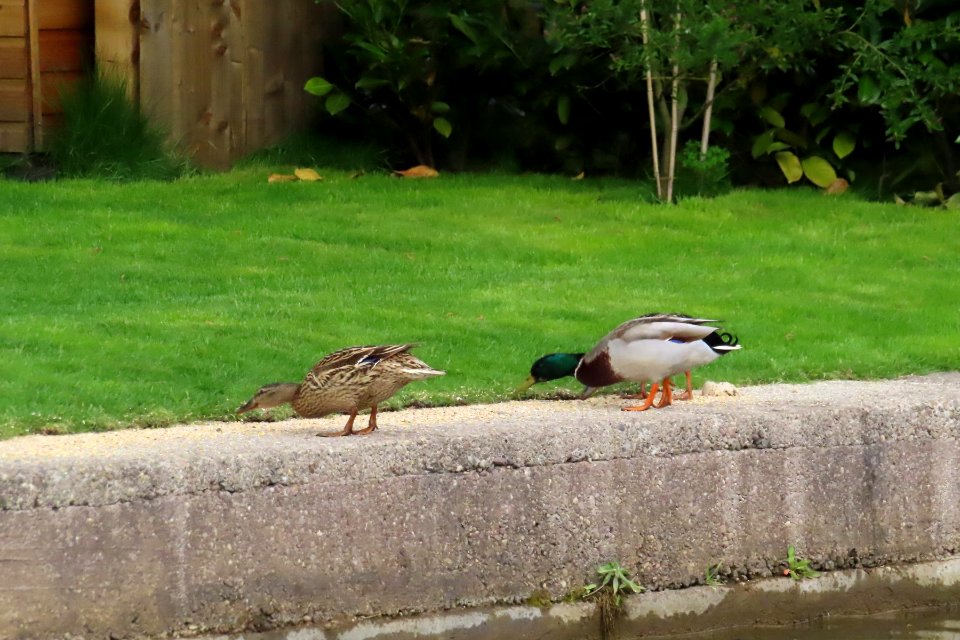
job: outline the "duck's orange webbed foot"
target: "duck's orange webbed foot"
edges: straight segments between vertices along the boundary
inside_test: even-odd
[[[691,373],[689,370],[685,372],[686,385],[686,389],[683,394],[679,395],[678,398],[680,400],[693,400],[693,395]]]
[[[663,379],[663,389],[659,403],[655,404],[656,408],[664,408],[672,404],[672,381],[668,378]]]
[[[623,407],[622,411],[644,411],[650,408],[653,404],[654,399],[658,391],[659,386],[656,382],[651,385],[650,391],[646,398],[646,400],[642,405]]]
[[[353,424],[357,414],[356,408],[351,414],[346,424],[342,430],[338,432],[326,433],[317,433],[316,435],[320,437],[333,437],[348,436],[353,434]]]
[[[376,420],[377,410],[377,406],[372,407],[368,425],[366,428],[356,431],[354,435],[365,435],[371,433],[377,429],[378,425]]]

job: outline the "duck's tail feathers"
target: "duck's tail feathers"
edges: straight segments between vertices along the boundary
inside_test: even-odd
[[[719,330],[710,334],[702,339],[711,349],[720,355],[722,355],[728,352],[742,349],[737,337],[730,333]]]
[[[423,379],[432,377],[445,375],[446,371],[436,370],[431,368],[427,369],[413,368],[405,368],[401,370],[406,374],[417,379]]]

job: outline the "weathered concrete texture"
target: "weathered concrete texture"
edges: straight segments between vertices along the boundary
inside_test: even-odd
[[[339,428],[342,419],[264,424],[237,423],[61,437],[28,437],[0,444],[0,638],[127,637],[193,630],[263,629],[309,621],[325,621],[521,601],[540,588],[557,597],[586,582],[597,563],[617,558],[652,589],[696,584],[708,564],[723,561],[725,573],[735,578],[771,575],[791,543],[827,569],[944,557],[960,547],[960,373],[885,382],[840,382],[749,388],[734,398],[702,398],[659,411],[624,414],[616,397],[580,402],[532,402],[382,414],[381,430],[369,437],[321,439],[314,432]]]

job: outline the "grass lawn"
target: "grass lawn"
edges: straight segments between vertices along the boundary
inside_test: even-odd
[[[585,350],[620,321],[651,311],[677,311],[725,319],[725,327],[738,335],[745,349],[694,373],[695,385],[710,377],[740,384],[830,378],[875,378],[960,368],[960,258],[957,213],[875,204],[803,190],[737,192],[716,200],[689,199],[674,207],[644,204],[645,187],[625,181],[464,175],[409,182],[377,174],[351,180],[347,172],[325,171],[325,182],[266,184],[269,168],[253,165],[228,174],[122,185],[86,180],[31,185],[0,181],[0,286],[4,310],[0,326],[0,438],[41,430],[78,431],[215,418],[231,419],[232,411],[266,381],[298,381],[321,355],[347,345],[419,340],[417,354],[449,375],[407,387],[393,403],[499,401],[524,378],[533,359],[555,350]],[[541,393],[580,386],[569,380],[533,388]]]

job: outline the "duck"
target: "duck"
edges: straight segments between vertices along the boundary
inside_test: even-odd
[[[561,353],[547,354],[533,363],[529,376],[515,391],[522,392],[534,384],[571,375],[586,386],[581,397],[587,397],[599,388],[626,381],[640,382],[642,391],[634,397],[644,398],[645,382],[651,382],[651,390],[642,404],[622,408],[627,411],[644,411],[652,407],[663,408],[671,405],[673,400],[671,377],[682,372],[687,375],[687,391],[682,397],[692,398],[690,370],[711,363],[723,355],[742,348],[736,336],[713,325],[720,321],[674,313],[652,313],[623,322],[603,337],[591,351],[584,353]],[[654,404],[657,393],[661,388],[660,401]]]
[[[546,355],[535,361],[531,367],[530,374],[520,386],[514,391],[514,395],[521,394],[534,384],[553,380],[572,375],[576,367],[586,353],[555,353]],[[678,396],[678,400],[691,400],[693,396],[691,370],[684,371],[686,384],[684,393]],[[647,381],[641,381],[638,392],[634,394],[626,394],[620,397],[646,399],[649,394],[646,389]],[[586,399],[593,395],[600,387],[589,387],[585,386],[578,399]]]
[[[257,409],[267,409],[290,403],[298,416],[305,418],[319,418],[334,412],[349,413],[348,421],[341,431],[315,435],[329,437],[370,434],[378,428],[377,417],[378,405],[392,396],[408,383],[444,375],[445,371],[435,369],[410,353],[415,343],[347,347],[329,354],[316,363],[301,383],[270,383],[259,388],[252,398],[237,409],[236,413],[241,414]],[[367,427],[354,431],[354,422],[359,411],[370,407],[370,415]]]

